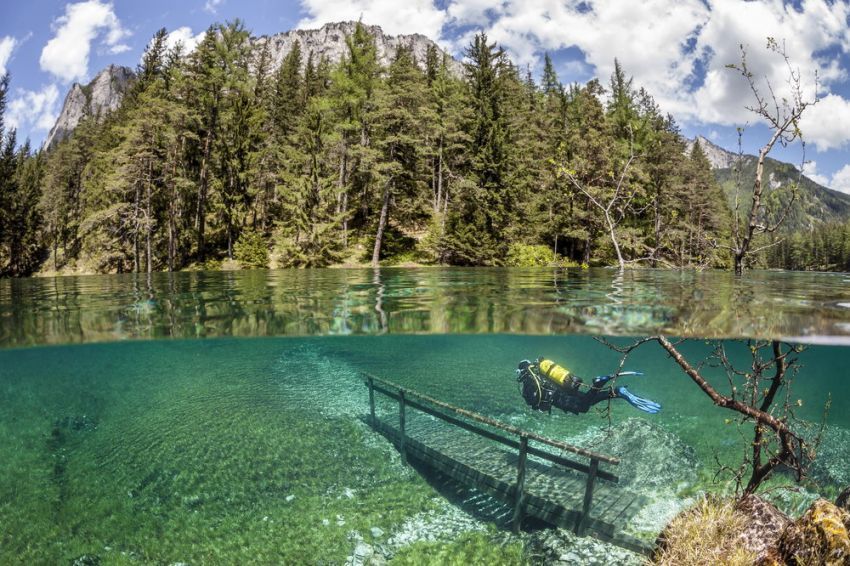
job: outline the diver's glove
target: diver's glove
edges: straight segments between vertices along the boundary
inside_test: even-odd
[[[650,400],[639,397],[633,394],[624,386],[619,386],[614,389],[617,396],[622,398],[634,407],[645,412],[652,414],[658,413],[661,409],[661,405]]]

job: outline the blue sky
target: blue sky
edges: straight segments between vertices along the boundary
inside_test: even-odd
[[[749,124],[744,137],[744,150],[754,153],[770,134],[744,107],[752,101],[745,81],[724,67],[739,60],[739,44],[747,45],[749,62],[760,81],[767,78],[781,98],[789,71],[781,57],[772,56],[764,47],[768,36],[784,41],[795,69],[800,71],[806,95],[813,97],[816,91],[820,101],[807,111],[801,127],[807,139],[807,172],[822,184],[850,193],[850,4],[845,0],[644,0],[640,2],[617,0],[221,0],[76,1],[38,0],[0,0],[0,68],[13,74],[7,121],[38,145],[44,139],[72,82],[86,82],[110,62],[135,67],[150,36],[162,26],[189,43],[213,22],[241,17],[255,35],[271,34],[299,27],[317,27],[327,22],[359,18],[382,27],[387,34],[423,33],[457,55],[479,29],[506,48],[516,62],[539,73],[543,52],[552,54],[563,82],[583,82],[598,75],[606,85],[616,56],[639,85],[646,86],[665,110],[673,114],[688,137],[699,133],[732,150],[737,146],[736,126]],[[801,161],[800,147],[775,149],[774,157],[796,163]]]

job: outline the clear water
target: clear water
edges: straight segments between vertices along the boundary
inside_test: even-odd
[[[627,272],[618,283],[610,271],[576,272],[422,269],[381,272],[339,271],[159,275],[144,289],[134,277],[98,277],[0,282],[0,414],[0,564],[65,563],[81,555],[96,556],[105,564],[238,563],[345,563],[360,538],[402,561],[435,554],[428,542],[410,543],[410,533],[434,533],[444,553],[459,545],[483,561],[515,562],[523,543],[457,500],[448,500],[440,484],[401,464],[394,449],[361,422],[369,407],[361,372],[368,372],[528,429],[604,451],[623,450],[623,485],[647,494],[652,501],[629,528],[632,535],[652,539],[664,522],[701,490],[729,488],[713,482],[715,459],[734,464],[747,440],[655,344],[636,351],[626,368],[645,371],[645,376],[624,378],[632,391],[663,404],[660,415],[645,415],[624,403],[614,404],[610,422],[596,411],[581,416],[530,412],[519,395],[513,371],[520,359],[546,355],[589,377],[614,371],[620,358],[585,333],[640,335],[661,330],[677,334],[803,336],[814,342],[846,342],[845,292],[841,276],[762,274],[738,283],[722,274]],[[812,422],[820,421],[827,398],[832,398],[828,432],[815,475],[797,492],[776,491],[775,501],[793,513],[818,494],[831,496],[850,481],[849,348],[812,344],[800,355],[803,367],[795,383],[794,397],[805,400],[797,416]],[[688,281],[694,282],[717,312],[684,297]],[[705,341],[693,340],[682,349],[693,360],[710,351]],[[745,347],[729,340],[730,353],[741,362],[748,360]],[[746,292],[760,296],[759,303],[723,303]],[[726,378],[716,369],[705,370],[721,386]],[[652,442],[635,443],[644,432]]]

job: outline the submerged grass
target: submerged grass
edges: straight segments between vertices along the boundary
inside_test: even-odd
[[[496,542],[491,534],[475,532],[476,533],[465,533],[452,542],[430,542],[420,541],[404,548],[389,561],[392,566],[442,565],[449,566],[465,566],[469,565],[504,566],[524,565],[528,564],[522,544],[518,542],[507,544]]]
[[[735,510],[734,501],[730,499],[723,500],[707,497],[703,497],[690,509],[676,517],[665,529],[665,544],[656,559],[656,563],[665,566],[700,565],[748,566],[754,563],[756,555],[743,546],[738,536],[745,527],[747,518]]]

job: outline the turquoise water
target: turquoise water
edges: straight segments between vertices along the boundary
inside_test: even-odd
[[[645,376],[620,378],[632,391],[664,405],[660,415],[645,415],[623,402],[614,402],[610,419],[596,411],[583,415],[534,413],[525,407],[513,374],[519,359],[549,356],[585,378],[615,371],[620,357],[590,336],[554,333],[582,321],[586,331],[638,334],[658,323],[683,332],[682,305],[655,295],[651,303],[635,300],[614,312],[601,274],[575,276],[594,278],[599,288],[585,297],[566,297],[557,311],[539,284],[553,275],[481,273],[420,270],[390,274],[375,310],[377,291],[369,282],[346,299],[333,295],[341,277],[352,290],[361,272],[203,274],[204,286],[189,276],[171,294],[159,287],[151,299],[127,293],[120,277],[22,282],[13,301],[0,302],[4,345],[67,342],[63,345],[0,349],[0,564],[58,564],[86,555],[104,564],[303,563],[342,564],[363,540],[397,561],[420,561],[439,544],[444,552],[473,552],[484,563],[517,563],[531,544],[527,538],[509,536],[502,525],[449,498],[436,479],[401,464],[395,450],[362,422],[369,409],[363,371],[524,428],[623,457],[619,472],[626,487],[644,492],[652,501],[629,528],[632,535],[651,540],[667,520],[701,491],[729,489],[724,482],[713,483],[716,461],[737,463],[748,442],[746,432],[706,398],[655,343],[637,349],[624,368],[645,371]],[[803,353],[791,399],[801,420],[820,422],[827,399],[832,400],[825,440],[812,475],[797,492],[777,491],[772,497],[789,512],[797,512],[817,494],[831,496],[850,481],[849,348],[810,344]],[[842,335],[822,330],[841,323],[842,307],[825,307],[804,325],[788,326],[806,313],[769,312],[749,322],[735,316],[738,325],[786,325],[787,333],[840,343]],[[701,360],[711,351],[706,341],[692,340],[681,347],[688,359]],[[726,342],[731,358],[744,365],[749,355],[741,341]],[[194,325],[206,339],[116,340],[188,335]],[[593,326],[588,319],[619,311],[622,318]],[[727,378],[719,368],[703,369],[722,388]],[[841,290],[820,296],[825,305],[842,303]],[[312,328],[317,336],[262,336]],[[592,291],[592,281],[581,279],[576,288]],[[630,285],[639,289],[650,277],[644,274]],[[403,288],[406,280],[434,286]],[[431,532],[437,543],[415,542]],[[64,293],[48,298],[50,285]],[[463,334],[430,332],[446,328]]]

